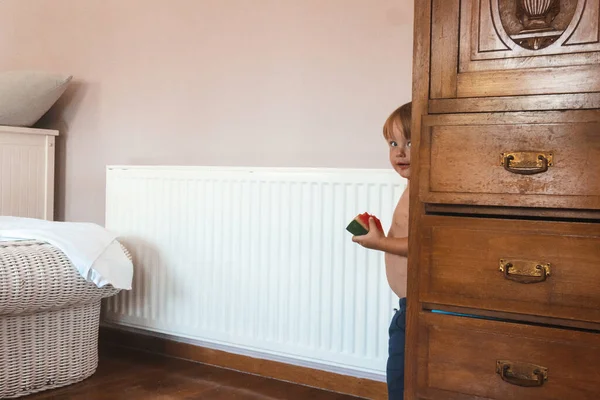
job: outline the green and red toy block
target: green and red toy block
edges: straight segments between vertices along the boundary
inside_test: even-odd
[[[369,231],[369,218],[373,218],[375,222],[378,229],[383,231],[383,229],[380,220],[376,217],[366,212],[361,214],[360,214],[353,219],[345,229],[355,236],[361,236],[367,234]]]

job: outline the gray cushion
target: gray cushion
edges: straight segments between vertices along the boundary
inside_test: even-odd
[[[0,72],[0,125],[31,127],[51,108],[64,92],[72,78],[72,75],[64,75],[40,71],[29,71],[21,70],[15,71]]]

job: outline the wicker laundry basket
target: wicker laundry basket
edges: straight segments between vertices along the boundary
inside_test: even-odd
[[[60,387],[81,381],[94,373],[98,362],[98,336],[101,299],[116,294],[120,291],[110,286],[99,288],[84,279],[61,251],[50,244],[34,241],[15,241],[11,242],[0,242],[0,398],[14,398],[49,389]]]

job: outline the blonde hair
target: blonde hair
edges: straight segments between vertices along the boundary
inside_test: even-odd
[[[384,138],[388,139],[392,138],[393,128],[395,124],[399,124],[403,135],[407,140],[411,140],[411,128],[412,102],[409,102],[399,107],[394,111],[390,115],[385,122],[383,128],[383,134]]]

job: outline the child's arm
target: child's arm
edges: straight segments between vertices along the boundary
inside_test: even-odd
[[[378,229],[373,218],[369,218],[369,231],[366,235],[358,236],[353,236],[352,240],[366,248],[377,250],[401,256],[407,257],[408,253],[408,238],[406,237],[398,238],[385,236],[384,232]]]

